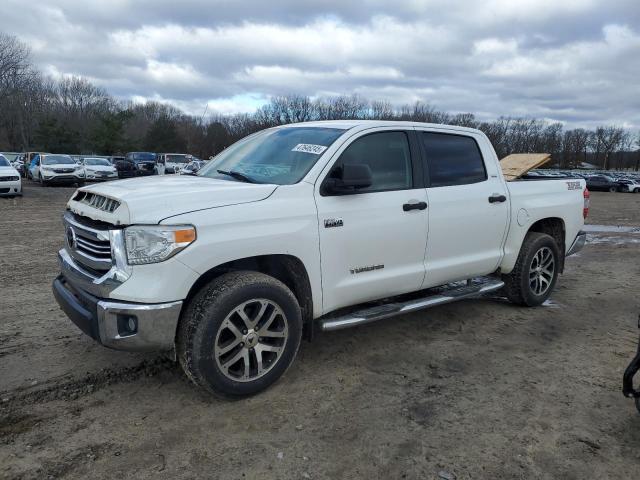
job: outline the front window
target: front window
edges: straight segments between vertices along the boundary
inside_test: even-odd
[[[41,164],[45,165],[49,165],[68,164],[75,165],[75,161],[69,156],[65,155],[48,155],[44,157],[43,156]]]
[[[87,158],[85,159],[84,160],[84,164],[90,166],[110,166],[110,164],[107,160],[103,159],[95,158]]]
[[[263,131],[237,142],[219,154],[198,172],[199,176],[228,180],[233,180],[234,176],[219,172],[227,172],[235,174],[235,178],[242,177],[247,181],[282,185],[298,183],[317,161],[320,156],[345,130],[333,128],[315,127],[285,127]]]

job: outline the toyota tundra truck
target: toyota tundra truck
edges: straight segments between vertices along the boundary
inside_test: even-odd
[[[581,230],[589,203],[584,179],[532,177],[506,182],[493,146],[481,131],[462,127],[405,122],[369,121],[327,121],[295,124],[259,131],[227,148],[193,176],[159,176],[117,181],[77,189],[64,212],[65,246],[58,252],[61,272],[52,285],[59,306],[82,331],[101,344],[114,349],[170,351],[192,381],[212,393],[230,396],[250,395],[265,389],[285,373],[296,355],[303,338],[311,340],[317,332],[347,328],[495,291],[517,305],[532,307],[542,304],[552,292],[567,257],[583,248],[586,236]]]

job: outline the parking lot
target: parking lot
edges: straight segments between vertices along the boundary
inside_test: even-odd
[[[209,397],[190,384],[177,365],[163,357],[106,350],[81,333],[59,309],[49,288],[58,271],[55,254],[64,241],[60,217],[73,188],[40,186],[24,180],[24,197],[0,201],[0,478],[192,478],[199,475],[210,478],[435,478],[631,478],[640,474],[640,413],[620,394],[622,372],[637,348],[640,268],[640,233],[597,227],[601,225],[640,226],[640,195],[593,192],[591,198],[589,245],[569,260],[550,303],[535,309],[515,307],[499,297],[452,304],[358,328],[319,335],[313,343],[303,343],[296,363],[272,389],[251,398],[231,402]]]

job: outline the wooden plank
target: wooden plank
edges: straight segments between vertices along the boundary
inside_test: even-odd
[[[527,153],[525,154],[512,154],[500,160],[500,164],[504,176],[507,181],[512,181],[524,175],[529,171],[546,163],[551,159],[551,155],[546,153]]]

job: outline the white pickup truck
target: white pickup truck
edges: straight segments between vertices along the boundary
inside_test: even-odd
[[[172,350],[192,381],[214,393],[235,396],[257,393],[277,380],[293,362],[302,338],[312,339],[314,331],[342,329],[441,304],[501,290],[515,305],[536,306],[548,299],[564,266],[564,257],[582,249],[586,236],[581,230],[589,205],[584,179],[523,179],[506,183],[493,148],[484,133],[474,129],[418,123],[377,121],[331,121],[287,125],[258,132],[225,149],[195,176],[163,176],[117,181],[78,189],[70,200],[64,218],[67,245],[58,253],[62,271],[52,286],[58,303],[77,326],[104,346],[126,350]]]

